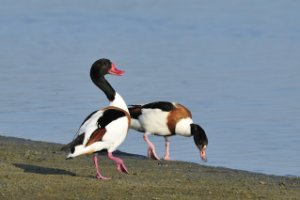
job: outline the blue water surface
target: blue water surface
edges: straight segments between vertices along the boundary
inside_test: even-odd
[[[183,2],[170,0],[158,1],[119,0],[113,1],[83,0],[47,1],[29,0],[25,1],[2,0],[0,10],[0,134],[51,142],[66,143],[70,141],[84,118],[91,112],[109,104],[104,95],[89,79],[89,67],[97,58],[108,57],[127,72],[121,77],[108,77],[110,82],[129,104],[146,103],[159,100],[163,100],[179,102],[191,109],[195,122],[200,124],[206,130],[209,140],[209,145],[207,151],[208,161],[205,165],[226,167],[278,175],[300,176],[300,47],[300,1],[284,0],[221,1],[187,0]],[[171,157],[176,160],[189,161],[204,164],[201,160],[192,138],[173,136],[171,140]],[[124,151],[146,155],[147,147],[142,138],[142,133],[129,131],[128,137],[119,149]],[[152,136],[151,140],[156,144],[159,155],[163,156],[164,138]]]

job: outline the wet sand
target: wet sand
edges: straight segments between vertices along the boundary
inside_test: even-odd
[[[124,161],[130,173],[129,175],[118,173],[113,163],[104,156],[100,156],[99,163],[103,174],[113,179],[105,181],[95,179],[95,171],[92,160],[92,156],[83,156],[70,160],[65,160],[66,153],[59,150],[62,145],[0,136],[0,200],[13,199],[129,199],[149,199],[153,200],[174,199],[274,199],[300,199],[300,177],[289,177],[273,176],[223,168],[209,167],[192,163],[173,161],[157,161],[149,160],[143,156],[128,154],[121,152],[116,152],[114,155],[120,156]]]

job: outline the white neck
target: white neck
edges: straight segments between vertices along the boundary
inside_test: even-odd
[[[120,108],[124,110],[129,113],[128,108],[124,100],[121,96],[122,95],[120,95],[116,92],[114,100],[110,102],[110,106],[112,106]]]

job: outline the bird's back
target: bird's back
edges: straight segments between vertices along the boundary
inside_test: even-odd
[[[183,135],[185,135],[186,130],[182,130],[182,129],[187,127],[188,124],[192,122],[191,117],[191,112],[187,108],[182,105],[177,103],[173,103],[169,102],[159,101],[160,102],[155,102],[143,105],[134,105],[129,107],[129,111],[132,118],[131,128],[142,132],[150,132],[157,135],[167,136],[168,135],[179,134],[183,131]]]

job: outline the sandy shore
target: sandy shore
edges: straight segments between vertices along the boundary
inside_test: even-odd
[[[169,161],[155,161],[149,160],[142,156],[132,155],[124,153],[118,153],[118,156],[122,157],[130,173],[129,175],[119,174],[111,161],[104,156],[99,157],[100,166],[104,175],[112,177],[112,179],[107,181],[95,180],[95,172],[92,161],[92,156],[83,156],[70,160],[65,160],[65,153],[60,151],[61,144],[55,144],[0,136],[0,200],[13,199],[103,199],[107,200],[112,199],[149,199],[153,200],[176,199],[276,199],[300,199],[300,178],[283,177],[266,175],[222,168],[207,167],[192,163]]]

